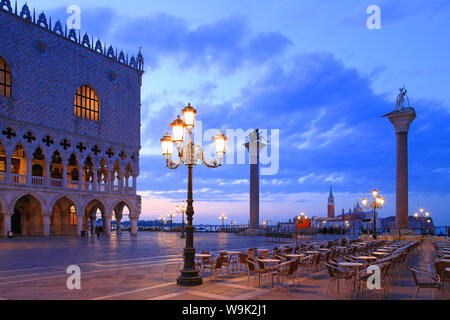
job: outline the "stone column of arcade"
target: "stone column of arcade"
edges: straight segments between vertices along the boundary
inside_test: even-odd
[[[130,231],[131,235],[136,236],[137,236],[138,230],[138,225],[137,227],[138,219],[139,218],[131,217],[130,215],[131,227]]]
[[[104,224],[105,234],[108,236],[112,235],[111,234],[111,227],[112,215],[108,216],[105,215],[104,218]]]
[[[50,236],[50,221],[51,213],[47,214],[42,213],[43,219],[43,236],[48,237]]]
[[[81,213],[77,213],[77,236],[81,237],[81,233],[83,229],[83,219],[84,215]]]
[[[90,228],[91,230],[91,235],[95,235],[95,228],[96,216],[94,215],[95,216],[90,216],[89,218],[91,222]]]
[[[8,236],[8,232],[11,231],[11,221],[12,213],[8,213],[4,212],[3,215],[3,226],[2,235],[6,237]]]
[[[410,123],[416,118],[416,114],[414,108],[406,108],[408,109],[396,110],[386,115],[390,121],[394,125],[396,136],[396,220],[395,225],[398,232],[401,232],[408,229],[408,164],[407,143],[407,139]]]

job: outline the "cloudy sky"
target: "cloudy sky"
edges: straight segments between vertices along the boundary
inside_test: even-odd
[[[450,71],[449,21],[450,2],[446,0],[346,1],[256,0],[190,0],[67,1],[31,0],[28,4],[64,20],[67,6],[75,4],[81,8],[81,29],[130,54],[135,54],[141,46],[146,66],[142,90],[142,147],[138,187],[143,199],[143,218],[154,219],[174,208],[176,203],[186,197],[187,169],[168,170],[160,153],[159,140],[168,129],[168,125],[189,101],[197,108],[203,131],[202,144],[207,147],[214,130],[267,129],[269,143],[267,167],[278,162],[276,174],[261,176],[261,219],[275,221],[288,219],[302,211],[311,216],[325,216],[329,187],[333,186],[337,213],[347,210],[376,186],[387,200],[380,216],[395,215],[395,136],[393,127],[383,115],[393,110],[398,89],[405,84],[410,102],[418,114],[409,131],[409,169],[410,215],[421,206],[430,211],[437,225],[450,224],[450,91],[447,84]],[[225,166],[216,170],[200,166],[194,170],[196,223],[220,223],[218,216],[223,212],[232,220],[242,223],[248,222],[249,164],[236,164],[241,147],[236,141]],[[369,30],[366,25],[368,6],[374,4],[381,8],[381,30]]]

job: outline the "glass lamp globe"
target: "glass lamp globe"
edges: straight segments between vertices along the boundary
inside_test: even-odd
[[[215,150],[216,154],[219,156],[220,160],[226,152],[226,143],[227,139],[225,135],[220,132],[213,138],[213,139],[215,143]]]
[[[168,132],[160,141],[161,141],[162,152],[164,156],[168,161],[171,156],[172,156],[173,150],[173,141]]]
[[[186,125],[182,119],[178,116],[176,120],[170,124],[170,125],[172,129],[172,136],[173,142],[174,142],[179,146],[184,141],[185,137],[185,131]]]
[[[195,122],[195,116],[197,112],[189,103],[182,111],[182,113],[184,117],[184,121],[186,125],[187,128],[190,129],[194,128]]]

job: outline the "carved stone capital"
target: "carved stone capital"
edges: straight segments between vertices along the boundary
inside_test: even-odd
[[[414,110],[414,109],[411,108],[406,111],[395,111],[390,113],[386,115],[390,121],[394,126],[396,134],[402,133],[406,133],[409,131],[409,127],[412,121],[416,118],[416,114]]]

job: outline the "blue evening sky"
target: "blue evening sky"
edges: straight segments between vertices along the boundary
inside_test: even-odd
[[[437,225],[450,224],[450,91],[447,84],[450,71],[450,2],[446,0],[346,1],[252,0],[71,1],[32,0],[27,3],[55,18],[67,19],[65,8],[73,3],[81,7],[81,29],[130,54],[135,54],[141,46],[146,66],[142,90],[142,147],[140,160],[141,174],[138,180],[138,189],[143,198],[143,218],[154,219],[174,208],[176,203],[186,198],[187,169],[168,170],[161,155],[159,140],[169,128],[169,124],[189,101],[197,108],[204,132],[208,129],[243,129],[258,128],[279,131],[279,169],[277,175],[261,176],[261,220],[286,220],[303,211],[310,216],[325,216],[329,187],[333,186],[337,214],[350,208],[364,196],[369,196],[372,187],[377,187],[386,199],[386,205],[380,212],[381,216],[395,215],[395,136],[393,127],[383,115],[393,110],[398,89],[405,83],[411,105],[416,109],[417,119],[412,123],[409,134],[409,201],[410,215],[422,207],[430,211]],[[213,170],[200,165],[194,169],[195,223],[220,223],[218,216],[222,213],[241,224],[248,222],[249,168],[248,164],[232,164]],[[366,27],[367,7],[374,4],[381,7],[381,30],[370,30]],[[268,135],[272,145],[276,142],[275,136]]]

